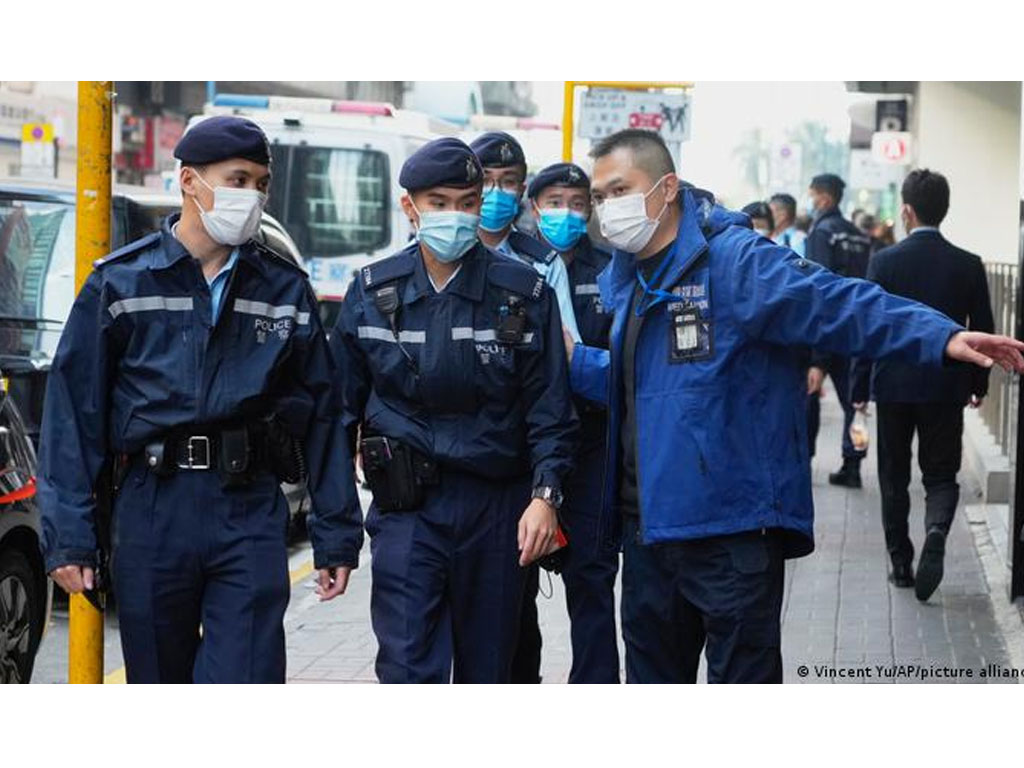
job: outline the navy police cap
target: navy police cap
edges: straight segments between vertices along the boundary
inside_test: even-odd
[[[255,123],[247,119],[230,115],[219,115],[204,119],[188,130],[178,143],[173,154],[184,164],[209,164],[233,158],[241,158],[263,165],[270,165],[270,152],[267,137]]]
[[[590,183],[589,177],[578,165],[571,163],[558,163],[546,167],[537,174],[530,183],[527,192],[529,198],[534,199],[545,189],[550,186],[589,189]]]
[[[470,145],[484,168],[498,168],[520,166],[526,166],[525,155],[521,146],[513,137],[504,132],[488,132],[475,139]]]
[[[399,179],[400,186],[410,192],[441,186],[463,188],[482,184],[483,174],[480,163],[473,151],[462,141],[448,136],[428,142],[408,158],[402,166]]]

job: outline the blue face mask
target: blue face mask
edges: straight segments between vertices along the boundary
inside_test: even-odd
[[[583,214],[564,208],[541,210],[538,222],[539,231],[547,242],[560,252],[568,251],[576,245],[587,229],[587,221]]]
[[[499,188],[495,187],[484,194],[479,226],[487,232],[499,232],[511,223],[519,212],[519,199],[517,195],[503,191]]]
[[[477,230],[481,218],[475,214],[453,211],[433,211],[421,213],[413,206],[419,215],[420,219],[416,235],[417,240],[426,246],[437,260],[444,263],[451,263],[461,258],[478,240]]]

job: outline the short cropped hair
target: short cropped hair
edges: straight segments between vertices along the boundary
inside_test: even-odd
[[[836,204],[841,201],[845,187],[845,182],[838,176],[834,174],[821,174],[813,178],[811,182],[810,187],[816,191],[823,192],[831,196]]]
[[[925,169],[915,169],[906,177],[901,190],[902,201],[913,209],[919,221],[926,226],[938,226],[946,216],[949,207],[950,189],[946,178],[941,174]]]
[[[755,201],[743,207],[742,212],[752,219],[761,219],[767,221],[769,229],[774,229],[774,217],[768,204],[762,201]]]
[[[656,133],[639,129],[626,129],[610,135],[600,140],[589,153],[590,157],[595,160],[608,155],[619,149],[629,149],[633,156],[635,165],[645,172],[654,181],[676,170],[671,154],[661,136]]]
[[[797,209],[797,201],[793,196],[786,193],[776,193],[770,197],[769,203],[774,203],[780,205],[785,211],[789,220],[795,220]]]

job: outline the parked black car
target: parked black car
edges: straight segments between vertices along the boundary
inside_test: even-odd
[[[15,403],[4,388],[0,388],[0,683],[26,683],[30,680],[36,652],[41,641],[48,617],[52,586],[46,576],[39,546],[41,532],[39,512],[36,502],[36,459],[35,452]]]

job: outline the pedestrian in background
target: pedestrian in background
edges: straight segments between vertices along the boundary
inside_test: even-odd
[[[797,227],[797,203],[794,197],[785,193],[778,193],[771,196],[769,201],[774,223],[774,230],[771,238],[777,243],[792,250],[800,256],[805,256],[805,247],[806,233]]]
[[[869,392],[878,405],[877,445],[883,528],[891,564],[890,581],[898,587],[915,586],[917,598],[925,602],[941,583],[946,541],[960,495],[956,478],[962,455],[963,407],[978,408],[987,393],[989,370],[972,365],[957,365],[936,369],[920,367],[906,362],[857,360],[851,397],[855,408],[865,410]],[[977,331],[993,332],[994,322],[982,259],[949,243],[938,230],[949,208],[950,192],[947,180],[940,174],[922,168],[911,172],[903,182],[901,216],[908,235],[901,243],[878,252],[870,261],[867,277],[891,293],[913,299],[937,309],[961,325]],[[915,577],[913,566],[914,547],[909,534],[911,459],[914,434],[918,437],[918,458],[925,490],[924,541]]]
[[[838,207],[846,185],[841,178],[833,174],[822,174],[813,178],[809,190],[814,212],[814,218],[806,243],[806,257],[840,276],[862,278],[866,275],[871,246],[870,239],[842,215]],[[849,432],[855,413],[848,399],[849,389],[849,360],[843,355],[814,350],[807,383],[812,394],[818,392],[826,375],[831,378],[844,414],[844,422],[841,439],[842,465],[838,471],[829,474],[830,484],[854,488],[861,488],[860,464],[865,454],[853,445]],[[807,403],[812,412],[808,417],[809,423],[817,424],[820,420],[820,397],[809,397]],[[816,443],[816,434],[809,439]]]
[[[755,201],[743,207],[742,212],[750,218],[752,229],[760,235],[764,237],[771,238],[774,228],[774,224],[772,212],[768,204],[762,201]]]

